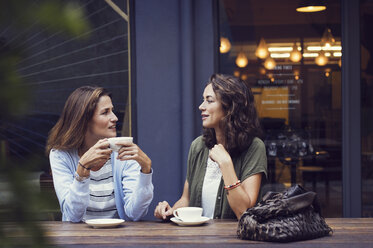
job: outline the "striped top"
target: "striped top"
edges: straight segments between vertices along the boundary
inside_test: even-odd
[[[90,172],[90,180],[89,184],[90,194],[89,202],[87,206],[86,212],[83,218],[84,220],[100,218],[119,218],[118,213],[116,207],[114,191],[114,187],[112,167],[110,158],[103,167],[99,170]]]

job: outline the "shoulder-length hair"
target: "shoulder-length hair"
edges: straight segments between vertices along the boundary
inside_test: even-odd
[[[84,140],[88,125],[92,118],[100,97],[105,96],[109,96],[111,99],[111,94],[105,89],[100,87],[86,86],[82,86],[71,93],[66,102],[60,117],[55,125],[49,133],[46,148],[46,152],[48,155],[51,149],[58,149],[63,150],[78,149],[83,146]]]
[[[249,87],[240,79],[233,76],[221,74],[215,74],[211,76],[207,85],[211,84],[214,92],[217,96],[217,100],[221,102],[225,115],[221,121],[220,126],[225,137],[225,148],[229,153],[232,156],[238,155],[249,147],[255,137],[260,137],[262,133],[254,101],[254,96]],[[206,146],[210,149],[217,143],[216,139],[215,130],[211,128],[203,128],[203,135]]]

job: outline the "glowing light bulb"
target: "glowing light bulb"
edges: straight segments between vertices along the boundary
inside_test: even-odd
[[[264,61],[264,67],[269,70],[271,70],[275,68],[276,64],[275,60],[273,58],[269,57]]]
[[[264,39],[262,37],[261,39],[255,53],[256,56],[261,59],[267,58],[269,55],[268,48],[266,43]]]
[[[236,65],[241,68],[245,67],[248,63],[248,60],[246,56],[243,52],[240,52],[237,57],[235,63],[236,61]]]
[[[331,32],[331,30],[332,29],[328,28],[324,31],[324,33],[321,40],[321,45],[325,47],[326,49],[330,49],[335,42],[335,40]]]
[[[221,37],[220,40],[220,53],[225,53],[229,52],[231,48],[231,44],[229,40],[230,39],[224,38],[226,37]]]
[[[325,65],[328,63],[328,59],[325,55],[323,51],[321,51],[319,55],[315,58],[315,63],[320,66],[324,66]]]
[[[293,62],[298,62],[302,59],[302,55],[300,51],[299,52],[298,48],[296,44],[294,44],[292,52],[290,54],[290,60]]]

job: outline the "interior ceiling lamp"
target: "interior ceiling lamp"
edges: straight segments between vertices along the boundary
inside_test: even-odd
[[[301,52],[298,49],[297,45],[294,43],[293,49],[291,53],[290,54],[290,60],[293,62],[299,62],[301,60],[302,56]]]
[[[307,50],[310,51],[318,51],[322,50],[337,51],[341,51],[342,49],[343,48],[339,45],[335,45],[330,47],[312,46],[307,46]]]
[[[319,55],[315,58],[315,63],[320,66],[323,66],[327,64],[328,62],[328,58],[326,57],[324,52],[322,50]]]
[[[248,59],[244,53],[242,52],[240,52],[237,57],[235,63],[236,61],[236,65],[241,68],[247,67],[246,66],[248,63]]]
[[[266,73],[266,72],[265,68],[261,67],[259,68],[259,72],[261,75],[265,75]]]
[[[328,69],[325,69],[325,76],[328,77],[330,76],[331,69],[330,68],[326,68]]]
[[[269,53],[267,45],[264,39],[262,37],[257,48],[255,54],[258,58],[263,59],[267,58],[269,55]]]
[[[324,11],[326,8],[325,1],[317,0],[301,0],[299,5],[296,9],[297,12],[315,12]]]
[[[267,70],[271,70],[275,68],[276,64],[275,60],[273,58],[269,57],[264,61],[264,66]]]
[[[221,37],[220,40],[220,53],[225,53],[229,52],[231,48],[231,44],[229,40],[230,39],[224,38],[226,37]]]
[[[335,40],[331,32],[331,30],[332,29],[328,28],[324,31],[324,33],[321,40],[321,45],[326,48],[328,48],[332,47],[332,46],[335,42]]]

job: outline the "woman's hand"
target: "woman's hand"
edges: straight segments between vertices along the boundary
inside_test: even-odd
[[[165,220],[170,216],[173,215],[173,210],[170,205],[169,205],[167,201],[162,201],[164,202],[159,202],[154,211],[154,216],[157,218]]]
[[[173,216],[173,210],[181,207],[185,207],[189,206],[189,202],[190,198],[189,193],[189,184],[187,180],[186,179],[184,186],[183,193],[180,199],[171,207],[167,201],[159,202],[154,211],[154,216],[160,219],[166,220],[168,217]]]
[[[220,167],[232,164],[232,160],[231,157],[222,144],[217,144],[210,150],[209,155],[210,159],[211,159],[217,163],[218,163]]]
[[[90,169],[94,171],[100,170],[110,157],[112,152],[112,151],[109,147],[109,143],[107,139],[101,139],[94,145],[84,153],[81,157],[79,161],[83,166]]]
[[[122,161],[129,160],[135,160],[140,164],[142,173],[143,173],[147,174],[151,172],[151,160],[140,148],[140,147],[133,143],[125,143],[117,142],[118,145],[122,145],[118,152],[118,157],[116,158]]]

